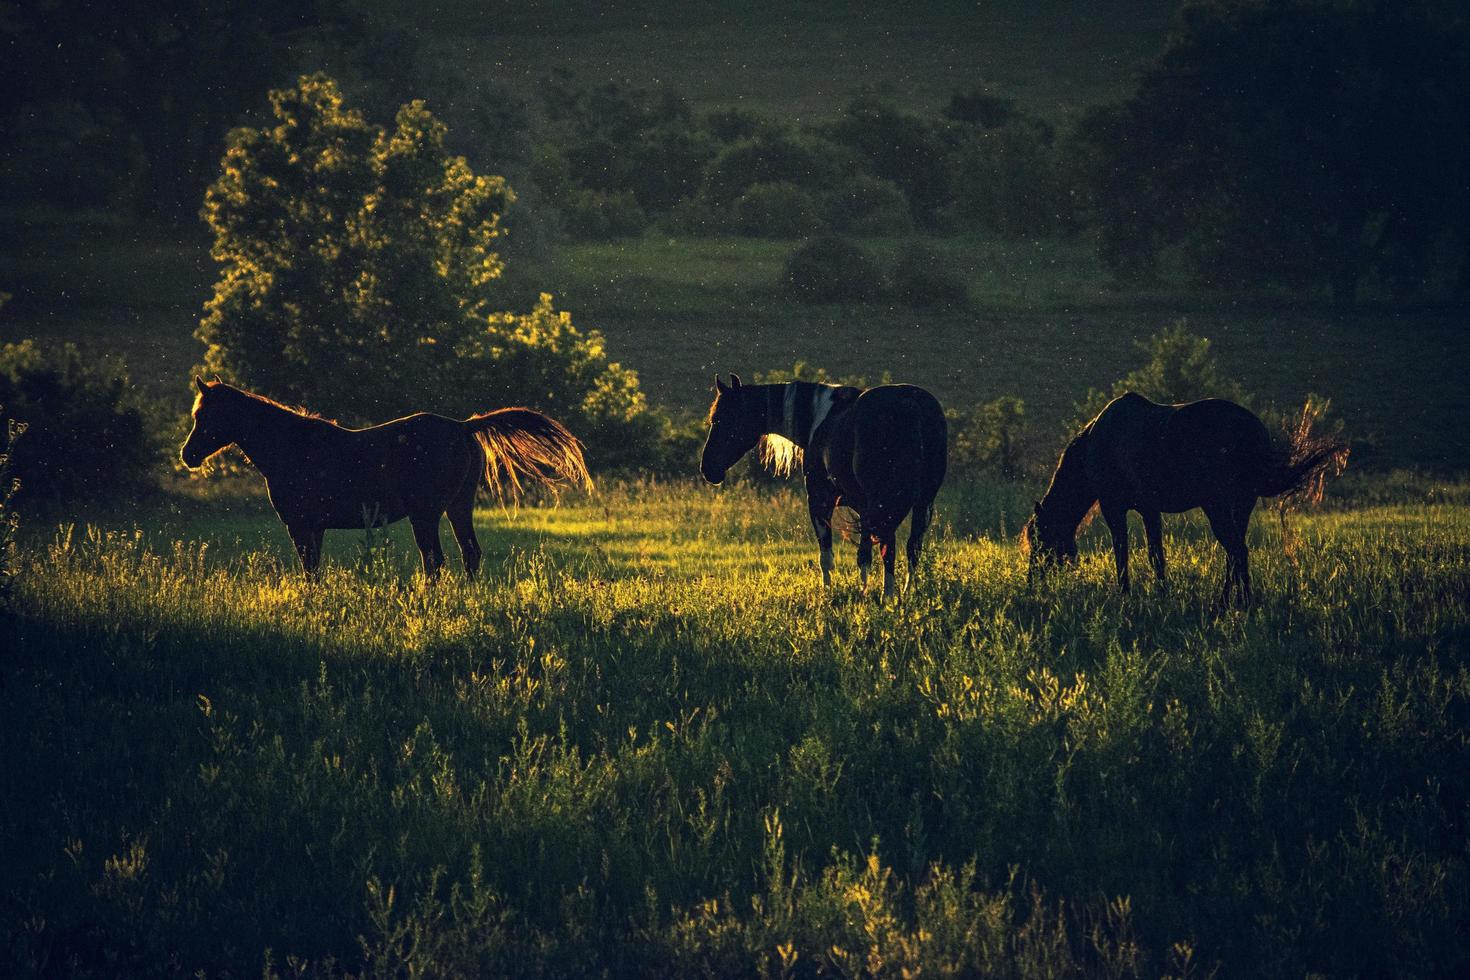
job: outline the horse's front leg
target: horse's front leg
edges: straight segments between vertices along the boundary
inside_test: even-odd
[[[805,476],[810,520],[819,546],[819,558],[823,587],[830,587],[832,574],[835,565],[832,541],[832,517],[836,502],[825,471],[817,468],[807,469]]]
[[[1121,592],[1128,593],[1130,589],[1128,565],[1129,559],[1127,508],[1110,505],[1102,505],[1101,512],[1111,534],[1118,581]]]

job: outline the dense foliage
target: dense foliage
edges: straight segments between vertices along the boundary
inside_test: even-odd
[[[502,213],[514,196],[503,178],[476,175],[464,160],[446,151],[444,126],[418,101],[400,108],[392,130],[377,127],[346,106],[336,83],[322,75],[303,77],[295,88],[271,93],[275,126],[233,131],[220,178],[206,195],[205,216],[215,236],[213,254],[222,271],[198,334],[207,346],[206,367],[277,397],[300,401],[355,421],[378,421],[419,408],[460,414],[514,403],[554,411],[575,428],[589,424],[629,439],[647,407],[633,374],[608,360],[598,333],[581,334],[546,295],[528,315],[497,312],[493,284],[504,268],[497,249]]]
[[[0,617],[0,758],[7,760],[0,829],[8,899],[0,909],[0,971],[117,975],[153,971],[242,975],[780,975],[1227,976],[1464,974],[1470,887],[1463,818],[1470,801],[1470,564],[1465,488],[1450,502],[1321,515],[1298,522],[1299,548],[1284,557],[1274,522],[1257,521],[1257,607],[1247,614],[1207,615],[1221,558],[1202,521],[1169,521],[1172,591],[1118,598],[1105,542],[1092,531],[1079,568],[1028,587],[1023,555],[997,532],[1030,509],[1025,490],[956,485],[940,499],[941,533],[922,586],[898,605],[859,600],[847,545],[834,597],[820,595],[803,508],[794,495],[638,486],[589,503],[490,515],[488,579],[468,587],[453,575],[433,589],[352,572],[352,535],[338,536],[324,582],[307,589],[289,574],[286,538],[270,516],[195,526],[184,538],[81,530],[29,555],[11,617]],[[401,532],[392,553],[406,566],[415,549]]]
[[[1225,288],[1264,284],[1329,288],[1337,302],[1351,302],[1366,279],[1397,297],[1425,293],[1449,276],[1470,288],[1470,187],[1463,178],[1470,165],[1470,136],[1459,122],[1470,81],[1470,44],[1463,16],[1451,16],[1433,3],[1203,0],[1185,5],[1176,37],[1127,102],[1092,112],[1079,126],[1080,154],[1095,161],[1086,173],[1103,256],[1122,277],[1156,275],[1162,250],[1176,246],[1195,280]]]
[[[74,345],[45,346],[27,341],[0,346],[0,406],[4,406],[4,425],[24,424],[26,432],[9,450],[9,477],[21,481],[15,500],[25,507],[46,506],[86,499],[132,499],[153,485],[163,455],[156,407],[138,393],[117,361],[84,357]]]

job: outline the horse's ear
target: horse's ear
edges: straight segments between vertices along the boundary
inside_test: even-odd
[[[718,393],[724,393],[729,390],[717,373],[715,376],[715,387]]]
[[[739,389],[741,386],[741,380],[738,374],[731,373],[731,389]]]
[[[201,394],[207,391],[207,386],[200,376],[196,374],[193,379],[196,387]]]
[[[222,384],[224,383],[221,377],[218,373],[215,373],[213,377],[214,383],[218,384]]]

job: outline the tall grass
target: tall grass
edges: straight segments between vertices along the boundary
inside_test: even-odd
[[[646,486],[614,491],[592,504],[479,515],[492,559],[479,583],[452,576],[432,587],[394,570],[373,541],[371,565],[355,562],[349,534],[320,584],[304,584],[279,552],[149,534],[84,527],[28,548],[2,641],[0,860],[10,870],[0,927],[15,970],[84,973],[654,974],[913,975],[1447,973],[1466,968],[1466,813],[1470,811],[1470,513],[1460,506],[1396,504],[1297,519],[1289,555],[1272,521],[1255,527],[1256,609],[1213,617],[1219,550],[1190,523],[1170,539],[1172,591],[1115,595],[1110,556],[1094,542],[1077,570],[1033,584],[997,513],[1022,505],[989,488],[954,489],[926,574],[901,604],[859,597],[849,557],[834,593],[822,595],[799,504],[788,495]]]

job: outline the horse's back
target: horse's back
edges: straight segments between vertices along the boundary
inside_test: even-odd
[[[1131,392],[1114,399],[1090,424],[1088,461],[1095,486],[1130,503],[1171,512],[1191,509],[1215,494],[1244,492],[1261,457],[1269,449],[1269,436],[1259,419],[1246,408],[1225,399],[1208,399],[1172,405],[1160,404]]]

